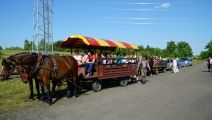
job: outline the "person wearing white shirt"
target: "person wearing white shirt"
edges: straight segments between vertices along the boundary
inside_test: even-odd
[[[78,64],[81,65],[82,63],[82,57],[79,53],[79,50],[75,50],[75,53],[73,57],[77,60]]]
[[[175,73],[179,72],[178,65],[177,67],[177,62],[178,58],[174,59],[173,60],[173,72]]]

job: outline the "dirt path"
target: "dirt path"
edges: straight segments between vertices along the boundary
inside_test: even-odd
[[[50,106],[41,102],[39,103],[39,107],[27,109],[25,110],[10,114],[6,118],[9,119],[26,120],[24,119],[33,120],[100,120],[212,120],[212,73],[203,71],[206,70],[206,66],[204,64],[194,65],[194,66],[181,69],[180,73],[174,74],[170,72],[162,73],[159,75],[148,78],[150,82],[145,85],[138,83],[133,84],[126,87],[116,87],[104,89],[100,92],[94,92],[90,91],[76,99],[74,98],[69,99],[65,98],[61,99],[53,105]]]

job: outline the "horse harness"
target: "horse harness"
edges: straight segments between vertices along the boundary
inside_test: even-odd
[[[54,57],[42,54],[43,53],[38,53],[37,61],[35,65],[34,66],[34,67],[27,65],[18,65],[17,69],[18,68],[19,69],[23,69],[23,74],[22,72],[21,77],[25,78],[25,79],[29,78],[29,77],[34,75],[41,69],[46,69],[52,72],[52,76],[50,77],[57,77],[58,75],[58,68],[57,63]],[[53,65],[53,69],[48,68],[43,66],[43,65],[45,58],[48,58],[46,57],[50,58],[51,62],[52,60]]]

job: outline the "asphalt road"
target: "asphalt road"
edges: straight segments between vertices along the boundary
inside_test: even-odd
[[[186,67],[180,70],[180,72],[175,74],[168,71],[166,73],[162,73],[158,75],[154,75],[148,78],[149,82],[145,85],[138,83],[132,84],[125,87],[118,87],[120,86],[104,89],[99,92],[90,91],[84,94],[77,98],[68,99],[64,97],[58,101],[54,104],[50,106],[44,103],[40,102],[38,106],[34,108],[30,108],[14,113],[10,114],[5,118],[10,119],[17,119],[22,120],[26,119],[33,120],[97,120],[212,120],[212,72],[206,72],[206,64],[200,64],[190,67]]]

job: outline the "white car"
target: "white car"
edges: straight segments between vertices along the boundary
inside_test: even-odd
[[[173,60],[171,59],[169,59],[165,62],[167,62],[166,66],[166,70],[172,70],[173,62]]]

